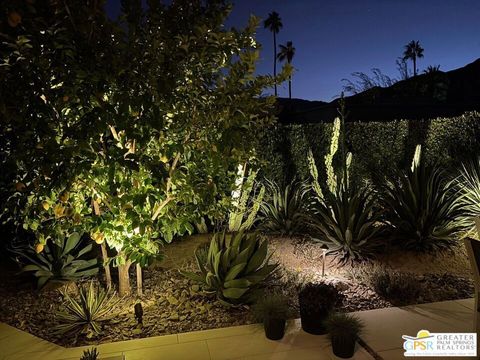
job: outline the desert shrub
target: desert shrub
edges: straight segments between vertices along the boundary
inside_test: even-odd
[[[113,293],[91,283],[82,285],[79,290],[78,299],[74,298],[65,291],[62,292],[65,302],[64,308],[57,312],[57,319],[59,323],[54,327],[54,331],[59,334],[70,333],[75,333],[85,335],[88,339],[102,333],[102,322],[109,320],[113,316],[112,311],[120,300]]]
[[[399,174],[398,178],[389,182],[383,189],[383,199],[386,209],[385,220],[393,229],[393,237],[398,245],[407,249],[421,251],[429,251],[450,248],[455,244],[456,235],[462,228],[459,220],[463,213],[464,207],[458,199],[459,194],[453,181],[447,181],[445,172],[437,165],[427,166],[422,158],[421,145],[417,149],[410,169]]]
[[[210,243],[206,263],[200,254],[195,254],[197,262],[199,273],[187,272],[182,273],[190,279],[201,284],[205,292],[215,294],[221,303],[227,305],[236,305],[254,302],[265,281],[277,268],[277,264],[269,264],[268,247],[267,241],[262,239],[258,233],[246,233],[242,231],[234,234],[220,233],[214,234]]]
[[[464,207],[464,215],[461,220],[462,225],[465,227],[468,236],[478,236],[475,226],[474,218],[480,216],[480,156],[477,159],[463,164],[458,181],[458,185],[461,196],[460,200]]]
[[[373,267],[366,278],[367,285],[371,287],[377,294],[395,305],[404,305],[413,303],[418,299],[422,292],[422,289],[414,275],[410,273],[404,273],[387,269],[382,267]]]
[[[275,183],[269,181],[267,184],[267,195],[261,206],[260,215],[261,223],[260,228],[268,233],[292,236],[290,235],[300,234],[305,231],[305,222],[307,213],[309,208],[308,199],[308,192],[309,188],[305,182],[292,182],[282,188]]]
[[[47,242],[46,245],[38,244],[34,247],[22,248],[13,249],[13,253],[17,256],[17,261],[24,264],[22,271],[31,273],[38,278],[37,285],[40,289],[50,281],[55,282],[66,282],[83,278],[89,276],[95,275],[99,269],[99,263],[96,257],[88,259],[83,258],[91,252],[93,244],[91,243],[83,247],[81,236],[75,232],[58,244],[52,240]]]

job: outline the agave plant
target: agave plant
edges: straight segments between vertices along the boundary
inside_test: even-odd
[[[334,193],[327,192],[322,199],[319,198],[310,218],[309,225],[312,239],[325,244],[328,248],[329,253],[335,255],[341,264],[356,260],[362,260],[372,257],[380,246],[380,228],[378,224],[380,220],[379,214],[375,206],[375,195],[366,187],[358,187],[352,184],[339,184]]]
[[[75,232],[68,236],[60,246],[52,241],[48,241],[42,252],[38,253],[31,247],[25,250],[19,249],[14,249],[13,253],[19,256],[25,262],[29,263],[21,269],[26,272],[33,272],[33,275],[38,278],[37,287],[41,288],[49,281],[66,282],[84,277],[91,276],[97,273],[99,269],[99,264],[96,258],[85,260],[80,258],[84,255],[88,253],[92,250],[92,243],[82,248],[81,243],[81,236]]]
[[[277,265],[268,263],[269,261],[267,242],[261,240],[259,233],[246,233],[242,231],[233,234],[221,233],[214,234],[209,247],[206,262],[201,260],[205,257],[195,252],[199,273],[183,272],[185,276],[201,284],[205,292],[215,294],[221,303],[228,305],[238,305],[252,302],[265,281],[276,269]]]
[[[272,182],[268,182],[267,187],[268,199],[264,200],[261,206],[261,229],[272,234],[289,235],[289,236],[301,233],[305,228],[305,217],[308,211],[308,204],[305,196],[309,189],[306,183],[302,182],[293,182],[283,188]]]
[[[387,209],[386,216],[386,222],[393,227],[394,237],[402,247],[412,250],[427,251],[449,248],[455,243],[456,236],[463,227],[459,220],[464,214],[464,206],[459,199],[459,193],[455,185],[455,181],[447,181],[444,172],[437,166],[426,166],[422,160],[420,144],[418,144],[410,171],[399,173],[399,180],[391,182],[385,186],[383,199]]]
[[[461,220],[461,223],[467,231],[467,236],[475,236],[476,234],[474,219],[475,218],[480,216],[480,156],[477,159],[468,163],[462,165],[462,168],[458,180],[459,190],[461,195],[460,200],[464,207],[464,215]]]
[[[54,327],[54,331],[59,334],[78,332],[85,335],[89,338],[102,333],[101,322],[108,320],[112,317],[112,311],[120,300],[115,294],[98,286],[95,286],[93,282],[80,286],[78,300],[69,295],[66,291],[61,291],[65,301],[65,309],[56,313],[59,323]]]

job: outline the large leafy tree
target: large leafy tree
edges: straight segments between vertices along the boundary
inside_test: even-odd
[[[229,205],[238,165],[255,158],[255,134],[258,129],[272,121],[273,98],[262,96],[263,89],[274,84],[271,76],[254,76],[259,47],[254,38],[258,20],[252,17],[244,30],[225,30],[223,23],[231,8],[222,1],[197,1],[177,0],[168,5],[152,0],[144,10],[136,1],[123,1],[123,25],[108,20],[99,1],[40,2],[21,8],[11,8],[23,18],[17,25],[2,24],[8,44],[2,48],[2,94],[12,89],[0,102],[3,117],[1,146],[3,166],[8,169],[2,176],[3,185],[2,196],[17,212],[5,212],[9,217],[23,224],[45,210],[41,205],[46,198],[55,206],[52,194],[82,193],[71,197],[82,205],[73,206],[81,216],[83,229],[98,243],[105,242],[115,250],[114,264],[119,266],[120,293],[129,293],[128,270],[131,263],[146,264],[158,254],[161,244],[172,241],[174,236],[193,231],[193,225],[205,217],[215,220],[223,217]],[[41,242],[54,237],[44,222],[31,227],[29,221],[25,227]],[[65,233],[71,231],[71,223],[64,221],[61,228]]]

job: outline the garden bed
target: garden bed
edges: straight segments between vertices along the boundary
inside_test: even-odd
[[[71,337],[52,334],[52,327],[56,324],[55,313],[62,304],[62,297],[57,288],[36,292],[30,279],[23,276],[14,276],[13,271],[5,272],[0,287],[0,321],[4,322],[47,340],[65,346],[75,346],[115,341],[247,324],[253,322],[247,308],[227,308],[216,302],[214,297],[203,296],[196,285],[186,279],[179,273],[180,269],[192,269],[193,262],[186,256],[183,262],[172,264],[166,261],[167,268],[160,264],[144,271],[144,295],[140,298],[133,296],[122,300],[115,310],[113,319],[105,324],[102,335],[96,338]],[[304,283],[310,281],[326,281],[334,284],[344,297],[342,308],[347,311],[359,311],[399,305],[380,296],[370,287],[362,282],[359,274],[363,265],[338,267],[332,258],[327,257],[326,276],[322,277],[321,270],[323,250],[317,244],[297,239],[271,238],[270,242],[274,253],[273,259],[280,263],[279,273],[267,283],[270,290],[280,291],[289,296],[294,316],[298,318],[297,289]],[[467,298],[473,296],[473,283],[469,276],[470,271],[463,247],[459,247],[454,253],[441,253],[435,256],[396,252],[381,257],[376,263],[413,274],[421,290],[414,302],[420,303]],[[189,241],[198,246],[198,239],[171,244],[168,248],[172,258],[176,258],[175,249],[185,254]],[[144,308],[143,327],[139,327],[134,317],[134,305],[140,301]],[[75,292],[76,286],[71,284],[67,290]]]

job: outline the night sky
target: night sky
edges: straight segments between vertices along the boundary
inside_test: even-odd
[[[464,66],[480,57],[480,0],[238,0],[227,24],[238,27],[245,25],[251,13],[265,19],[270,11],[277,11],[282,18],[283,28],[278,35],[278,43],[293,41],[296,53],[293,63],[296,70],[293,79],[292,96],[296,98],[330,101],[342,91],[342,79],[349,77],[352,72],[358,71],[369,72],[372,67],[380,68],[384,74],[394,77],[398,76],[395,61],[402,54],[404,45],[411,40],[419,40],[424,49],[424,58],[420,59],[417,66],[421,71],[429,65],[440,65],[441,70],[446,71]],[[269,73],[273,71],[273,35],[262,27],[258,29],[257,39],[263,46],[258,73]],[[118,14],[119,0],[108,0],[107,11],[112,16]],[[288,96],[288,89],[286,85],[279,88],[279,96]]]

